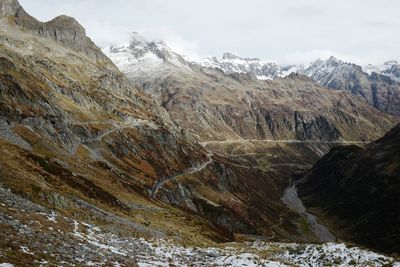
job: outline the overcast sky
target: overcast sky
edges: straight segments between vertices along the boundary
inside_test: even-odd
[[[345,60],[363,64],[371,63],[378,64],[391,59],[400,60],[400,0],[244,0],[20,0],[20,2],[29,13],[42,21],[46,21],[60,14],[72,15],[85,27],[90,37],[101,47],[112,44],[117,45],[128,41],[131,32],[136,31],[151,39],[162,39],[176,51],[191,56],[220,56],[224,52],[232,52],[245,57],[257,57],[276,61],[280,63],[306,63],[319,57],[323,59],[333,55]]]

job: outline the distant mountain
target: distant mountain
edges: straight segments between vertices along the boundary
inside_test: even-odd
[[[225,53],[221,60],[214,57],[202,59],[196,63],[204,67],[219,69],[226,74],[241,73],[249,73],[261,80],[271,80],[287,76],[294,72],[305,75],[316,81],[321,85],[330,89],[348,91],[355,95],[362,97],[373,106],[385,112],[395,115],[400,115],[400,64],[396,61],[389,61],[381,66],[368,65],[363,67],[355,64],[342,61],[332,57],[326,60],[322,60],[318,59],[307,66],[301,65],[295,65],[283,66],[273,62],[261,60],[257,58],[243,58],[230,53]]]
[[[381,68],[380,74],[376,72],[377,68],[368,67],[367,69],[371,74],[366,73],[361,66],[354,64],[344,62],[333,57],[326,60],[317,60],[308,67],[302,73],[313,79],[323,86],[331,89],[348,91],[357,96],[364,98],[370,104],[376,108],[388,113],[396,115],[400,115],[400,83],[393,79],[398,72],[398,64],[393,63],[387,64],[385,68]]]
[[[130,43],[126,45],[107,47],[102,51],[129,77],[146,77],[160,71],[171,71],[174,69],[191,72],[191,64],[180,55],[176,53],[171,49],[162,41],[148,41],[142,36],[135,32],[131,36]]]
[[[244,58],[231,53],[225,53],[221,59],[210,57],[195,61],[190,61],[176,53],[161,41],[148,41],[135,32],[130,44],[118,47],[111,47],[103,50],[115,63],[123,71],[129,76],[144,77],[160,71],[164,73],[182,71],[193,72],[193,68],[204,68],[217,69],[228,75],[237,74],[248,74],[260,80],[271,80],[288,76],[293,72],[308,76],[323,86],[330,89],[347,91],[366,100],[369,104],[382,111],[398,116],[400,115],[400,64],[395,61],[390,61],[380,66],[369,65],[362,67],[358,65],[342,61],[332,57],[326,60],[316,60],[307,66],[301,65],[280,65],[274,62],[262,60],[255,58]]]
[[[370,65],[363,66],[363,70],[370,75],[374,72],[378,74],[386,75],[387,76],[398,82],[400,82],[400,63],[394,60],[390,61],[386,61],[383,65],[379,66]]]
[[[318,162],[305,176],[297,186],[300,195],[310,209],[340,238],[353,241],[360,244],[388,252],[400,252],[400,126],[399,124],[382,138],[368,145],[364,148],[355,146],[337,147],[333,149]]]
[[[271,80],[286,76],[294,72],[308,76],[323,86],[331,89],[348,91],[355,95],[362,97],[369,103],[375,107],[385,112],[396,115],[400,115],[400,64],[395,61],[390,61],[381,66],[376,66],[370,65],[363,67],[355,64],[344,62],[333,57],[326,60],[316,60],[306,67],[302,65],[281,66],[276,63],[268,61],[264,61],[257,58],[243,58],[230,53],[225,53],[221,60],[214,57],[204,59],[196,63],[205,67],[219,69],[227,74],[238,73],[249,73],[261,80]]]
[[[251,73],[255,75],[258,79],[265,80],[270,80],[281,77],[284,77],[290,74],[290,73],[299,71],[299,66],[286,66],[284,67],[280,66],[276,63],[268,61],[264,61],[257,58],[243,58],[235,55],[231,53],[224,53],[221,60],[214,57],[205,58],[197,62],[199,64],[205,67],[212,68],[221,69],[225,74],[240,73]]]

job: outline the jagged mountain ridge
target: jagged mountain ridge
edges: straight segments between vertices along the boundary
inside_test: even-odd
[[[217,69],[228,75],[243,74],[247,73],[261,80],[270,80],[285,77],[294,72],[310,77],[321,85],[330,89],[347,91],[366,100],[371,105],[380,110],[396,116],[400,114],[400,83],[398,79],[399,71],[399,64],[395,61],[385,63],[382,67],[376,67],[368,66],[363,68],[355,64],[347,63],[332,57],[326,60],[317,60],[313,62],[308,66],[299,65],[281,66],[273,62],[263,61],[256,58],[242,58],[231,53],[225,53],[221,59],[213,58],[206,58],[196,62],[188,62],[181,56],[172,51],[164,42],[150,42],[136,34],[133,39],[141,40],[135,44],[141,43],[139,48],[134,45],[126,46],[123,54],[119,51],[115,49],[106,49],[109,55],[124,72],[131,76],[135,75],[139,77],[153,73],[156,66],[160,69],[165,69],[167,65],[171,67],[169,71],[183,70],[184,69],[189,72],[195,65],[199,65],[194,68],[208,68]],[[146,67],[140,64],[141,73],[132,68],[140,65],[132,61],[125,61],[130,58],[140,59]],[[146,58],[140,51],[142,47],[148,47],[152,45],[154,49],[147,49]]]
[[[394,80],[400,82],[400,65],[398,61],[394,60],[390,61],[386,61],[383,65],[379,66],[375,66],[370,64],[366,66],[363,66],[363,71],[369,74],[370,75],[374,72],[378,74],[382,74],[388,76]]]
[[[214,57],[204,58],[197,63],[201,65],[208,68],[212,68],[221,69],[224,73],[228,74],[237,73],[251,73],[259,79],[264,80],[271,80],[277,78],[286,76],[293,72],[297,72],[300,66],[279,66],[277,63],[268,61],[263,61],[257,58],[243,58],[235,55],[231,53],[224,53],[221,60]]]
[[[385,112],[396,115],[400,115],[400,65],[395,61],[391,61],[387,62],[381,66],[376,67],[371,65],[363,67],[350,63],[344,62],[333,57],[326,60],[317,60],[313,62],[307,67],[302,65],[296,66],[280,66],[275,63],[265,62],[258,59],[244,59],[230,54],[231,56],[224,57],[220,60],[214,58],[201,61],[200,64],[207,67],[218,68],[222,70],[226,73],[245,73],[250,72],[260,79],[274,79],[286,76],[293,72],[305,75],[313,79],[323,86],[331,89],[348,91],[355,95],[362,97],[373,106]]]
[[[373,106],[378,109],[391,114],[398,115],[400,114],[400,83],[393,79],[392,80],[391,75],[382,70],[381,74],[373,71],[370,75],[363,71],[362,67],[355,64],[347,63],[332,57],[325,61],[319,60],[312,63],[309,67],[304,70],[304,74],[310,77],[329,89],[348,91],[357,96],[360,96]]]
[[[347,238],[356,242],[370,247],[388,252],[398,252],[400,248],[400,234],[398,226],[400,222],[400,197],[400,125],[397,125],[383,137],[363,148],[355,146],[339,147],[334,148],[326,155],[309,171],[305,175],[298,184],[299,192],[308,207],[322,219],[329,223],[332,229],[338,237]]]
[[[99,63],[110,67],[113,65],[110,61],[92,41],[86,35],[85,29],[73,18],[68,16],[62,15],[44,23],[39,21],[28,14],[16,0],[3,0],[0,4],[0,15],[3,17],[9,17],[21,28],[37,36],[50,38],[62,44],[62,45],[75,51],[83,51],[85,55]]]
[[[183,70],[191,72],[191,64],[180,55],[171,50],[163,41],[148,41],[142,36],[135,32],[131,36],[129,45],[113,46],[103,49],[103,51],[107,56],[112,57],[113,61],[122,69],[123,69],[126,75],[136,77],[145,78],[153,72],[162,71],[166,70],[171,71],[175,69]]]

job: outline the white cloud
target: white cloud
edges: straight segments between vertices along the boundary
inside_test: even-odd
[[[159,28],[152,28],[138,29],[138,33],[142,35],[149,40],[159,40],[163,41],[174,51],[180,54],[188,56],[192,58],[199,58],[200,56],[198,53],[199,47],[197,42],[191,41],[186,40],[172,29],[165,27]]]
[[[392,59],[399,60],[400,34],[400,23],[398,16],[400,0],[337,0],[333,1],[311,0],[195,0],[82,0],[20,0],[21,4],[35,17],[46,20],[62,13],[73,16],[84,25],[92,39],[101,46],[123,42],[129,39],[130,32],[142,31],[147,35],[152,35],[162,39],[179,52],[191,55],[214,55],[218,56],[227,51],[236,51],[242,56],[272,59],[278,62],[308,60],[312,57],[325,56],[328,52],[340,58],[354,60],[358,63],[377,63]]]

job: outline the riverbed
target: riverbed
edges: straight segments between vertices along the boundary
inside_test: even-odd
[[[297,191],[296,184],[292,183],[289,187],[286,188],[283,195],[282,200],[287,206],[307,219],[314,234],[319,238],[321,242],[326,242],[333,241],[337,238],[331,233],[327,227],[319,223],[316,216],[308,212],[304,205],[302,201],[299,197]]]

